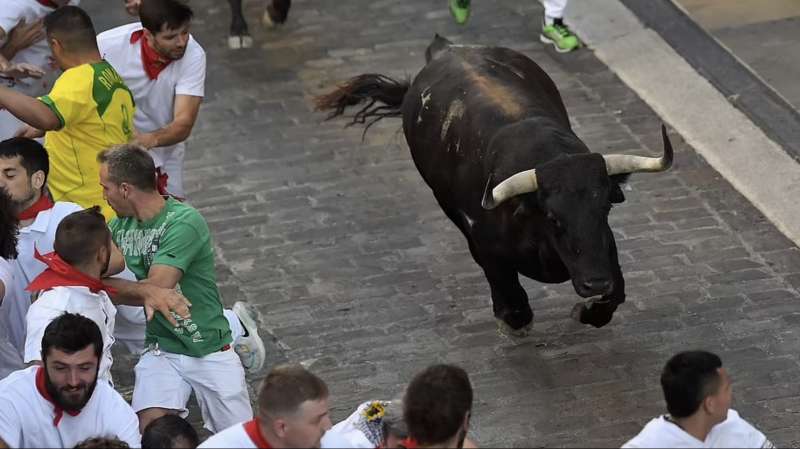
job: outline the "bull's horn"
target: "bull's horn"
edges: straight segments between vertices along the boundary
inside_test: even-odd
[[[648,157],[616,154],[604,155],[607,171],[609,176],[621,174],[628,174],[640,172],[659,172],[667,170],[672,165],[673,159],[673,149],[665,127],[662,123],[661,131],[664,149],[664,154],[660,157]]]
[[[491,175],[487,181],[482,201],[482,207],[485,209],[492,209],[509,199],[520,194],[531,193],[535,192],[538,188],[538,184],[535,169],[531,169],[513,175],[496,186],[490,191],[489,187],[492,179]]]

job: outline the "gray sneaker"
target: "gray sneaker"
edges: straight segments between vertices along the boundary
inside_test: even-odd
[[[238,338],[234,343],[234,350],[239,357],[244,368],[248,374],[253,374],[258,372],[263,368],[266,356],[266,351],[265,346],[258,333],[257,323],[251,310],[249,305],[242,301],[237,301],[232,308],[233,311],[243,325],[248,335]]]

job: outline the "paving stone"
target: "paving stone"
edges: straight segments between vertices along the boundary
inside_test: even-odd
[[[587,49],[560,56],[536,40],[542,9],[538,1],[475,2],[469,25],[455,26],[445,7],[426,0],[399,0],[318,2],[297,0],[285,26],[268,32],[251,22],[255,48],[234,52],[226,49],[227,9],[223,1],[192,0],[197,19],[192,32],[208,51],[207,95],[187,151],[186,184],[189,201],[207,217],[214,236],[222,290],[228,303],[245,298],[256,305],[269,352],[268,367],[284,361],[304,362],[324,378],[331,388],[334,420],[346,417],[361,400],[398,397],[414,373],[431,362],[452,361],[469,369],[476,395],[472,435],[481,446],[619,446],[664,409],[657,376],[666,359],[679,350],[702,348],[719,352],[734,378],[738,411],[760,426],[779,447],[800,443],[796,419],[800,301],[800,260],[797,249],[671,129],[676,155],[674,169],[666,173],[633,175],[625,192],[627,202],[614,206],[609,221],[619,241],[621,267],[627,275],[627,300],[608,327],[589,329],[570,320],[569,309],[580,300],[569,284],[554,286],[523,280],[536,316],[531,336],[516,340],[497,334],[482,270],[471,260],[463,235],[444,217],[412,162],[397,119],[375,125],[362,141],[362,128],[343,129],[344,120],[326,122],[308,100],[354,74],[383,73],[402,78],[412,77],[423,65],[425,48],[435,31],[460,43],[501,44],[520,50],[542,65],[560,87],[577,134],[595,151],[655,155],[661,153],[660,118]],[[121,7],[110,7],[100,0],[84,0],[100,31],[127,21]],[[123,393],[130,394],[133,356],[115,358],[115,379]],[[246,1],[247,17],[259,17],[264,4]],[[193,407],[190,419],[199,426],[199,411]],[[264,372],[249,381],[255,389]]]

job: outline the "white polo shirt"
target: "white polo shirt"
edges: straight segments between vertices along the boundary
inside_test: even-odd
[[[701,441],[686,432],[677,425],[665,419],[663,415],[650,421],[639,434],[624,444],[622,448],[746,448],[774,448],[772,444],[765,435],[739,416],[735,410],[729,409],[726,420],[712,428],[705,441]]]
[[[220,432],[213,435],[197,447],[200,448],[236,448],[255,449],[259,448],[263,449],[271,447],[264,438],[258,426],[257,421],[255,419],[242,423],[236,424]]]
[[[6,377],[12,372],[23,368],[24,366],[22,359],[19,353],[9,341],[7,329],[8,325],[5,310],[9,303],[17,300],[16,284],[14,280],[14,268],[12,263],[4,258],[0,258],[0,283],[3,284],[4,293],[0,300],[0,380]]]
[[[138,448],[141,444],[138,418],[129,405],[111,386],[104,382],[98,381],[91,397],[79,414],[73,416],[65,412],[58,413],[53,403],[47,400],[37,387],[37,373],[42,367],[35,366],[15,372],[0,382],[0,438],[13,448],[47,448],[71,448],[90,437],[107,436],[116,437],[125,442],[131,447]]]
[[[33,223],[27,226],[20,228],[17,248],[19,257],[14,261],[15,271],[15,280],[21,300],[13,302],[7,310],[7,318],[9,325],[9,340],[23,355],[26,336],[26,320],[27,312],[31,302],[29,293],[24,290],[34,279],[46,269],[46,265],[34,258],[34,245],[41,254],[52,252],[57,228],[62,219],[73,212],[84,210],[79,205],[68,202],[56,202],[53,208],[39,213]]]
[[[66,312],[83,315],[96,323],[102,334],[104,345],[103,357],[100,362],[98,378],[110,382],[111,378],[110,370],[113,360],[111,349],[114,342],[114,330],[116,310],[105,290],[94,294],[86,287],[70,286],[72,287],[55,287],[42,293],[33,303],[27,313],[27,337],[25,345],[24,362],[29,363],[41,360],[41,344],[45,329],[52,321]]]
[[[103,58],[113,66],[133,93],[136,105],[135,118],[135,127],[140,132],[152,132],[167,126],[174,121],[174,105],[176,95],[183,95],[203,97],[206,72],[206,55],[204,50],[191,35],[184,55],[181,59],[171,62],[153,81],[149,78],[144,68],[141,51],[141,41],[131,42],[132,33],[143,29],[142,23],[132,23],[103,32],[97,36],[98,47]],[[175,154],[183,155],[185,148],[185,141],[173,146],[157,148],[149,152],[154,158],[157,167],[163,166],[166,159]]]

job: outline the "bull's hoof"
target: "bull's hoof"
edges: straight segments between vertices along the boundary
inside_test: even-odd
[[[512,310],[506,309],[494,314],[499,324],[499,331],[505,334],[517,337],[523,337],[527,335],[532,328],[533,316],[533,312],[529,307],[521,310]]]
[[[233,50],[245,48],[251,48],[253,44],[253,40],[251,36],[247,35],[233,35],[228,37],[228,47]]]
[[[602,327],[609,323],[613,317],[613,310],[595,305],[594,307],[589,307],[584,303],[577,303],[573,308],[571,314],[572,318],[583,324],[588,324],[598,328]]]
[[[512,328],[509,324],[504,321],[500,319],[496,319],[498,327],[498,331],[500,334],[518,338],[522,338],[527,337],[532,329],[533,325],[532,321],[520,328],[516,329]]]

